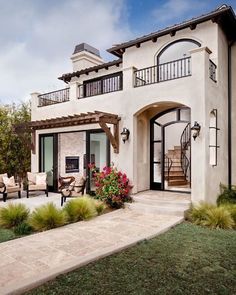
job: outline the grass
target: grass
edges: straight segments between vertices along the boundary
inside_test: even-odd
[[[151,240],[142,242],[135,246],[119,253],[90,264],[70,273],[59,276],[55,280],[27,293],[29,295],[66,294],[75,295],[104,294],[108,295],[119,294],[185,294],[197,295],[206,294],[236,294],[236,233],[232,230],[213,230],[188,223],[184,223],[160,236]]]

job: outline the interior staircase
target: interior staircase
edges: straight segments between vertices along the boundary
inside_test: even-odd
[[[180,146],[174,146],[174,149],[170,149],[165,155],[165,161],[164,165],[165,179],[168,183],[168,186],[184,186],[189,184],[189,182],[188,178],[190,178],[190,160],[187,155],[188,153],[188,149],[190,148],[191,144],[191,127],[189,122],[185,127],[181,135],[180,142]]]
[[[168,150],[167,155],[166,153],[165,168],[165,179],[168,183],[168,186],[178,186],[187,185],[188,183],[187,177],[186,177],[182,168],[181,161],[181,147],[179,146],[174,146],[174,149]]]

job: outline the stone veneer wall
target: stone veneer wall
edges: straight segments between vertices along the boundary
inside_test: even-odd
[[[80,176],[85,175],[84,172],[84,163],[83,159],[84,155],[86,152],[86,136],[85,132],[75,132],[73,133],[65,133],[59,134],[58,141],[58,171],[60,176]],[[77,173],[66,173],[65,170],[65,157],[68,156],[79,156],[79,172]]]

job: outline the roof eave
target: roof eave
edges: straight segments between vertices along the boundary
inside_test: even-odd
[[[229,15],[234,21],[236,27],[236,18],[233,9],[229,6],[221,9],[213,12],[185,22],[162,30],[158,31],[143,37],[138,38],[111,48],[107,49],[107,53],[108,52],[115,55],[115,56],[122,57],[122,50],[124,51],[125,49],[136,45],[142,43],[152,40],[154,38],[160,37],[171,33],[174,31],[175,32],[184,29],[193,25],[196,25],[202,23],[206,21],[212,20],[218,16],[221,16],[225,14],[229,14]]]

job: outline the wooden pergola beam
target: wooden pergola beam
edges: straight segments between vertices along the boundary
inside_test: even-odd
[[[15,126],[15,129],[17,133],[31,132],[32,136],[31,148],[33,153],[35,153],[35,143],[36,135],[35,137],[36,130],[40,130],[45,129],[66,127],[80,125],[95,124],[99,124],[104,131],[108,137],[110,141],[115,153],[119,153],[119,123],[120,117],[117,115],[109,113],[99,111],[90,112],[72,115],[43,120],[20,124]],[[113,134],[111,131],[107,124],[113,125]]]

